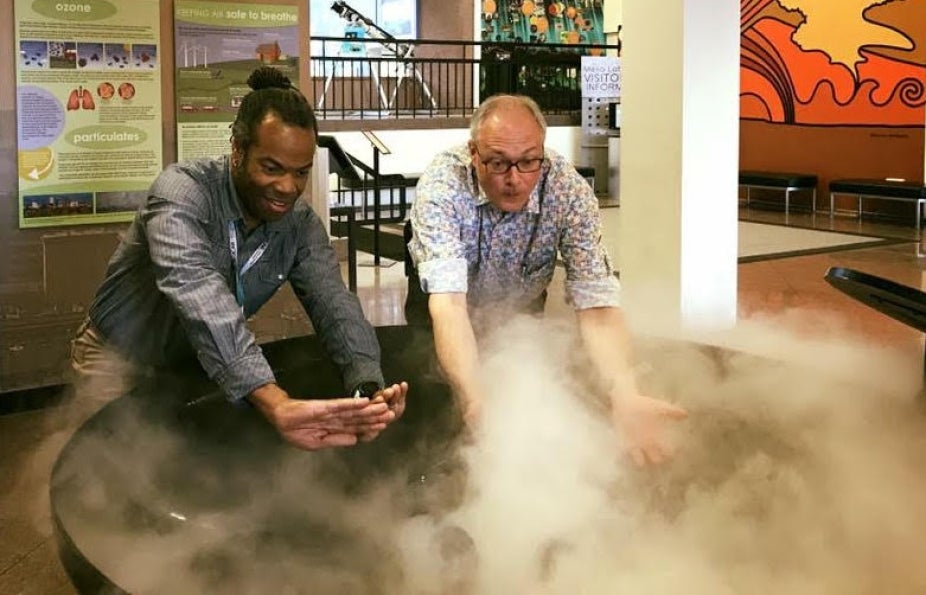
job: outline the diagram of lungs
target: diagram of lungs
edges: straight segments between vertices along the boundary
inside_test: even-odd
[[[92,94],[89,90],[80,86],[76,89],[71,89],[66,106],[68,111],[81,109],[90,110],[95,110],[95,103],[93,99]]]
[[[89,89],[82,89],[82,94],[81,107],[86,110],[95,110],[95,104],[93,99],[92,94]]]
[[[77,89],[74,89],[70,92],[66,107],[68,111],[76,110],[80,108],[80,97]]]

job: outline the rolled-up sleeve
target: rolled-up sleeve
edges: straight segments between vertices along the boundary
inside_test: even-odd
[[[564,223],[559,248],[566,270],[565,293],[567,302],[577,310],[599,307],[616,307],[620,305],[620,284],[614,273],[607,251],[601,241],[601,228],[598,203],[590,186],[570,165],[553,178],[560,180],[555,191],[570,198],[564,214]]]
[[[468,289],[467,282],[468,268],[463,237],[463,212],[467,198],[472,196],[472,187],[468,182],[468,168],[461,162],[459,155],[448,152],[440,155],[434,160],[421,177],[416,189],[416,199],[411,208],[410,217],[413,229],[413,236],[409,243],[409,250],[421,282],[421,289],[426,293],[466,293]]]

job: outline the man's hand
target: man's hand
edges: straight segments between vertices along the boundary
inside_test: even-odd
[[[461,399],[461,412],[463,421],[467,429],[472,433],[477,432],[482,423],[482,404],[481,400],[472,398]]]
[[[623,443],[624,448],[630,455],[636,465],[642,468],[649,464],[656,465],[670,460],[675,452],[666,434],[670,422],[687,418],[687,411],[664,401],[637,394],[632,394],[614,400],[612,408],[612,418]]]
[[[481,398],[484,392],[480,382],[478,348],[469,316],[466,293],[430,293],[428,305],[433,329],[436,353],[440,367],[453,392],[463,419],[466,434],[471,440],[478,433],[482,414]]]
[[[393,419],[389,422],[399,419],[404,412],[406,404],[406,397],[408,390],[408,383],[403,381],[403,382],[386,387],[375,393],[370,401],[373,405],[384,403],[394,415]],[[359,435],[359,441],[368,442],[376,438],[385,427],[378,429],[372,429]]]
[[[372,434],[374,437],[396,418],[396,414],[385,401],[374,402],[366,398],[347,398],[327,400],[299,400],[290,398],[285,391],[273,383],[257,388],[248,398],[260,410],[286,441],[304,450],[316,450],[329,447],[355,445],[360,437]],[[404,408],[404,392],[402,396]]]
[[[461,396],[457,396],[463,423],[463,430],[462,437],[464,444],[474,444],[479,442],[485,430],[485,425],[482,399],[470,395],[465,397]]]

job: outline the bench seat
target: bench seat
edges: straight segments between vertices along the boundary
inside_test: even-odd
[[[790,206],[790,196],[792,192],[803,191],[812,191],[812,211],[816,211],[816,188],[819,180],[815,174],[745,170],[739,172],[738,184],[747,188],[746,205],[750,202],[750,190],[753,188],[785,191],[785,213],[788,213]]]
[[[877,179],[835,179],[830,181],[828,189],[830,194],[830,217],[835,214],[835,196],[840,194],[856,196],[858,216],[861,217],[862,211],[862,199],[880,199],[906,202],[914,204],[916,209],[916,230],[920,232],[924,204],[926,204],[926,187],[921,181],[908,181]]]

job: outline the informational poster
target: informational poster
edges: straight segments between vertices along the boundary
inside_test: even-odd
[[[197,0],[175,0],[175,33],[178,160],[229,154],[230,148],[230,128],[243,98],[250,90],[246,83],[248,77],[258,66],[269,65],[279,69],[296,85],[299,80],[299,35],[298,6]]]
[[[19,201],[19,227],[39,227],[130,220],[162,166],[161,92],[158,0],[135,0],[126,3],[113,0],[82,0],[71,2],[48,0],[15,0]]]
[[[612,57],[601,57],[581,56],[581,97],[586,98],[601,98],[614,99],[621,97],[621,73],[620,58]]]

